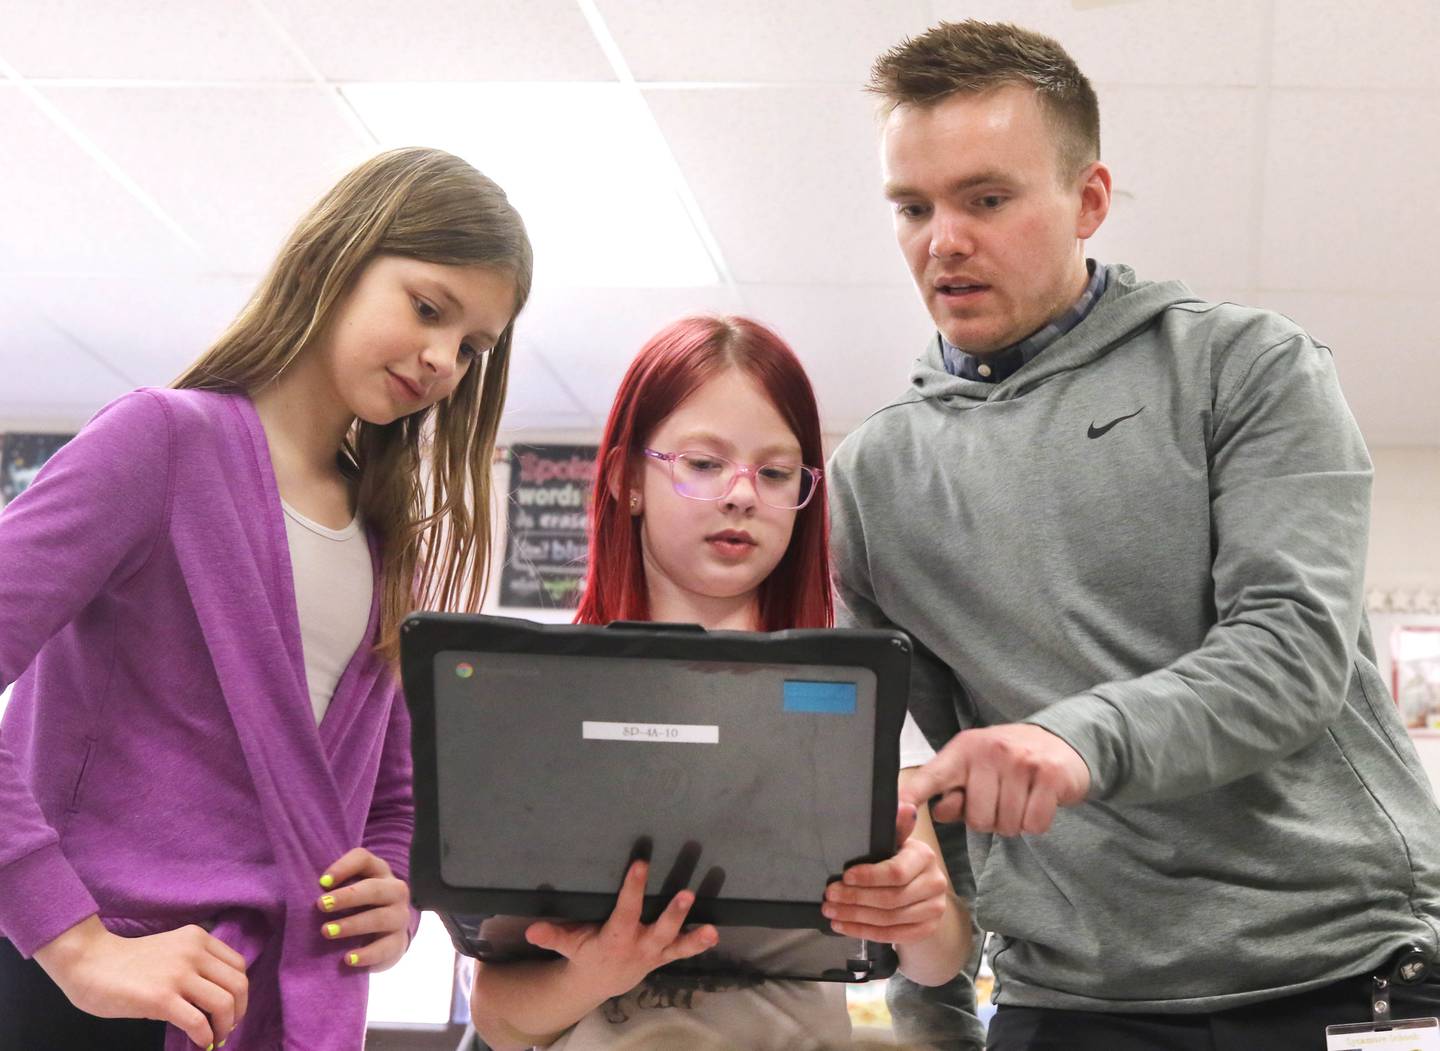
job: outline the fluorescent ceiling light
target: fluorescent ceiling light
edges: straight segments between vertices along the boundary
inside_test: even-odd
[[[353,84],[340,90],[384,147],[433,145],[461,156],[499,183],[523,216],[535,248],[537,279],[551,285],[619,287],[674,287],[718,284],[717,270],[681,199],[678,168],[642,99],[633,88],[618,84]]]

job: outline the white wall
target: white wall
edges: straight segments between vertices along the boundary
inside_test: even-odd
[[[1440,592],[1440,448],[1390,448],[1371,451],[1375,466],[1372,520],[1367,567],[1367,589]]]
[[[1392,633],[1400,623],[1440,625],[1440,509],[1440,448],[1395,448],[1372,450],[1375,467],[1371,530],[1367,562],[1367,597],[1376,611],[1370,614],[1380,668],[1388,687],[1391,682],[1390,646]],[[1412,731],[1413,740],[1436,791],[1440,795],[1440,731]],[[1434,612],[1381,612],[1383,606]]]

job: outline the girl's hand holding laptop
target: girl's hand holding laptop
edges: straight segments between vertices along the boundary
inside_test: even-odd
[[[567,959],[575,979],[601,999],[625,994],[653,971],[672,962],[700,954],[718,943],[718,933],[711,924],[685,931],[684,922],[695,899],[688,889],[677,894],[653,925],[640,922],[648,864],[637,860],[630,865],[613,912],[604,924],[540,921],[528,926],[525,937],[532,945],[554,951]],[[917,810],[912,804],[901,804],[897,813],[897,853],[883,862],[850,866],[841,880],[828,885],[822,909],[837,934],[901,945],[920,943],[937,932],[945,916],[950,898],[950,886],[937,853],[920,838],[911,835],[917,824]]]
[[[641,913],[649,865],[637,859],[628,870],[614,910],[604,924],[537,922],[527,927],[526,938],[531,944],[557,952],[568,960],[576,982],[595,992],[597,1001],[627,993],[653,971],[676,960],[698,955],[718,943],[718,933],[713,925],[704,925],[685,932],[683,922],[694,902],[694,893],[686,889],[678,893],[652,925],[641,922]]]

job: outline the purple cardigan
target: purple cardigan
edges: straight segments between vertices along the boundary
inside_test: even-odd
[[[344,946],[322,939],[317,880],[326,865],[357,844],[369,847],[405,879],[413,820],[408,715],[388,668],[364,645],[355,653],[318,728],[308,699],[287,540],[265,435],[248,397],[208,392],[146,389],[115,400],[47,464],[31,487],[0,514],[0,685],[16,682],[0,733],[0,933],[27,955],[97,911],[110,930],[132,936],[200,922],[247,957],[252,991],[248,1016],[227,1047],[350,1051],[362,1046],[367,977],[343,965]],[[171,1028],[167,1049],[189,1047],[182,1033]],[[368,638],[375,634],[380,589],[377,582]]]

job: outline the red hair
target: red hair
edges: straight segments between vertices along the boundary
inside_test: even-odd
[[[803,463],[818,467],[823,461],[819,414],[812,387],[795,353],[769,328],[746,318],[698,316],[677,320],[650,339],[631,364],[616,395],[599,448],[590,517],[591,529],[585,589],[575,619],[577,623],[602,624],[615,620],[649,620],[648,592],[637,519],[630,514],[626,497],[635,483],[633,476],[650,436],[685,399],[712,377],[730,368],[740,369],[764,390],[801,445]],[[813,498],[797,512],[791,539],[783,557],[758,589],[760,629],[766,631],[833,626],[828,549],[828,516],[823,478]]]

